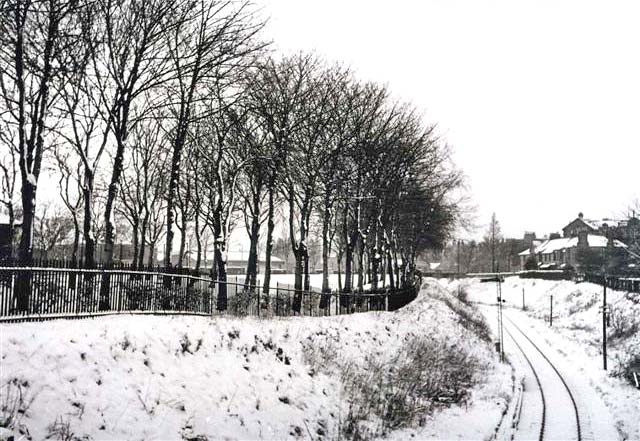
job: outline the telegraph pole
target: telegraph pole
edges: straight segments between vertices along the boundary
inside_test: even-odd
[[[551,294],[550,297],[550,312],[549,321],[550,327],[552,327],[553,321],[553,294]]]
[[[607,334],[606,330],[607,320],[606,321],[607,313],[607,302],[606,298],[607,292],[607,278],[605,273],[604,278],[603,298],[602,315],[602,331],[603,335],[602,340],[603,362],[603,366],[604,370],[607,370]]]
[[[525,290],[523,286],[522,291],[522,310],[524,311],[526,310],[525,301]]]
[[[500,339],[501,361],[504,362],[504,345],[503,324],[503,315],[502,313],[503,303],[501,291],[501,279],[498,273],[498,290],[499,310],[500,332]]]

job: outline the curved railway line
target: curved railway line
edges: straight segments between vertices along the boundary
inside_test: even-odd
[[[533,374],[539,389],[542,405],[542,411],[539,435],[539,441],[544,440],[547,434],[549,410],[548,407],[553,403],[553,399],[549,399],[551,394],[545,395],[545,387],[550,387],[543,385],[544,381],[541,380],[542,375],[539,371],[546,366],[536,365],[511,332],[505,326],[505,330],[523,356],[530,368]],[[573,409],[573,413],[575,416],[575,431],[577,440],[582,441],[582,435],[579,411],[574,396],[565,379],[556,367],[539,347],[510,319],[505,315],[506,319],[515,330],[525,338],[528,342],[542,357],[546,363],[553,371],[562,384],[571,402]]]

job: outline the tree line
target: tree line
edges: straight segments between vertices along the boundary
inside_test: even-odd
[[[165,268],[183,267],[187,240],[195,239],[195,271],[201,271],[208,237],[213,237],[214,261],[210,271],[217,280],[226,281],[226,256],[230,232],[239,224],[245,228],[251,245],[246,272],[246,286],[256,286],[259,244],[264,242],[265,268],[263,289],[268,292],[277,213],[286,218],[290,246],[295,258],[295,289],[309,289],[309,240],[317,232],[322,244],[323,292],[329,292],[329,255],[335,251],[345,276],[344,292],[363,289],[363,272],[370,272],[374,290],[381,276],[387,274],[392,289],[412,283],[417,255],[425,249],[444,246],[459,213],[453,197],[463,178],[452,163],[449,148],[412,104],[395,98],[386,85],[360,80],[350,68],[307,53],[277,57],[262,36],[265,23],[250,0],[0,0],[0,164],[2,199],[12,226],[21,216],[18,261],[28,265],[33,258],[38,186],[43,173],[56,178],[60,200],[73,224],[72,261],[82,260],[86,268],[96,267],[96,245],[103,242],[105,268],[113,263],[116,236],[130,238],[137,268],[162,243]],[[226,292],[221,291],[217,307],[226,309]],[[357,287],[351,286],[351,272],[358,272]],[[19,297],[19,307],[28,301],[28,293]]]

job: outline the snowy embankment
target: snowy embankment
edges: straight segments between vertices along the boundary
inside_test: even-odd
[[[29,432],[31,439],[60,438],[70,434],[88,439],[278,439],[293,438],[324,439],[387,436],[402,438],[414,435],[420,438],[487,438],[497,426],[512,390],[511,373],[505,365],[499,365],[488,341],[475,311],[452,298],[434,282],[428,282],[415,302],[395,313],[369,313],[327,318],[296,318],[280,319],[129,316],[0,325],[2,367],[0,377],[2,388],[0,426],[12,425],[14,433]],[[463,313],[458,315],[448,304]]]
[[[607,353],[608,371],[603,371],[602,342],[602,317],[601,312],[603,287],[592,283],[576,283],[568,281],[549,281],[537,279],[522,279],[518,277],[508,277],[502,285],[502,295],[505,300],[506,312],[523,309],[523,289],[527,316],[511,315],[528,323],[523,323],[542,337],[548,345],[558,351],[574,368],[573,375],[588,379],[588,383],[596,390],[614,418],[617,429],[623,439],[640,439],[640,391],[632,386],[631,370],[640,371],[640,295],[607,289],[607,302],[611,309],[610,323],[607,329],[608,343]],[[460,281],[440,282],[449,289],[456,291],[459,285],[467,292],[471,301],[495,305],[496,293],[496,283],[481,283],[477,278]],[[553,298],[553,326],[549,327],[552,294]]]

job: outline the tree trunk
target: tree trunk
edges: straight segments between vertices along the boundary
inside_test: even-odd
[[[274,191],[273,187],[274,185],[273,180],[271,180],[268,192],[268,207],[267,230],[265,253],[265,267],[264,276],[263,293],[268,294],[270,289],[271,265],[271,256],[273,248],[273,234],[275,226],[274,219]]]
[[[303,255],[304,269],[304,290],[308,292],[310,291],[310,284],[309,263],[309,259],[308,248],[304,247],[303,251],[304,251]]]
[[[147,263],[148,268],[151,269],[153,266],[153,257],[155,249],[155,242],[150,242],[149,245],[149,251]]]
[[[197,251],[196,256],[196,260],[194,269],[195,273],[199,276],[199,272],[201,264],[202,248],[201,234],[200,230],[199,221],[198,215],[196,213],[195,220],[195,226],[196,248]]]
[[[182,268],[184,263],[184,258],[186,246],[186,239],[187,233],[186,222],[183,215],[182,221],[183,221],[182,227],[179,229],[181,236],[180,240],[179,255],[177,265],[180,268]]]
[[[35,216],[35,189],[25,176],[23,176],[22,189],[22,200],[23,214],[22,231],[19,249],[18,261],[21,266],[32,266],[33,260],[33,224]],[[27,270],[19,273],[16,283],[16,290],[17,310],[27,312],[31,293],[31,275]]]
[[[372,286],[372,290],[378,290],[379,274],[380,256],[378,252],[378,248],[374,247],[372,254],[370,257],[370,262],[371,274],[370,279]]]
[[[352,271],[353,249],[351,239],[348,231],[348,227],[347,223],[348,219],[348,204],[345,204],[343,219],[343,238],[345,245],[345,277],[344,292],[348,293],[352,291],[351,276],[352,278]]]
[[[342,279],[341,267],[342,265],[342,252],[341,250],[338,254],[337,259],[337,265],[338,285],[338,289],[341,293],[342,291],[342,286],[343,288]]]
[[[225,257],[223,255],[224,251],[224,243],[217,234],[214,244],[214,266],[216,270],[216,274],[219,288],[218,290],[217,307],[217,311],[226,311],[228,306],[227,289],[227,278]]]
[[[388,274],[390,281],[390,289],[394,291],[396,287],[395,282],[393,265],[392,260],[392,256],[390,251],[389,250],[386,254],[387,262],[387,268]]]
[[[104,311],[108,310],[110,306],[110,273],[108,272],[113,266],[113,259],[115,239],[115,227],[113,223],[113,210],[123,166],[124,150],[124,140],[119,140],[114,162],[112,178],[108,190],[104,216],[105,226],[104,249],[104,260],[103,264],[106,271],[103,272],[99,298],[99,310]]]
[[[138,257],[138,262],[137,266],[141,271],[144,267],[144,258],[147,241],[146,243],[146,239],[148,222],[148,215],[144,215],[146,216],[142,220],[142,225],[140,233],[140,251]]]
[[[252,212],[252,217],[250,229],[250,245],[245,282],[245,289],[251,289],[252,292],[255,289],[257,281],[258,263],[258,249],[259,233],[260,199],[260,195],[259,191],[256,191],[253,196],[252,205],[253,203]]]
[[[358,265],[358,291],[361,292],[363,291],[365,270],[364,267],[364,243],[361,241],[359,241],[357,249]]]
[[[329,271],[328,265],[330,249],[329,238],[330,211],[325,200],[325,207],[323,219],[322,246],[322,271],[323,276],[322,281],[322,294],[320,302],[320,308],[324,309],[328,307],[330,303]]]
[[[133,242],[132,240],[133,251],[132,266],[135,271],[138,262],[139,244],[139,220],[135,219],[132,226],[132,234]]]
[[[294,250],[295,263],[294,284],[295,293],[292,308],[294,312],[300,313],[302,306],[302,300],[303,292],[302,294],[303,283],[304,261],[303,251],[300,249]]]

